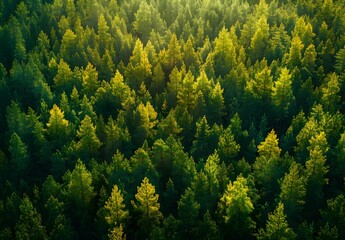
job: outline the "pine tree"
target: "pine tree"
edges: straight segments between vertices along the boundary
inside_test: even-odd
[[[47,126],[47,130],[48,134],[52,140],[55,138],[67,136],[65,135],[68,134],[68,124],[69,124],[68,120],[66,120],[64,116],[64,112],[55,104],[54,104],[52,109],[49,111],[50,115],[48,123],[46,124]]]
[[[157,226],[160,222],[163,216],[159,209],[160,209],[160,205],[158,202],[159,195],[155,193],[155,188],[149,181],[147,177],[145,177],[142,182],[141,185],[137,187],[137,194],[135,194],[136,201],[131,201],[135,211],[139,213],[138,220],[138,225],[140,229],[138,233],[143,234],[137,236],[144,237],[148,237],[153,228]]]
[[[287,60],[287,66],[288,66],[290,70],[293,70],[296,66],[297,68],[301,66],[302,56],[302,51],[304,47],[304,45],[301,40],[298,36],[294,36],[292,39],[290,48]]]
[[[17,240],[32,239],[36,239],[41,240],[48,239],[47,234],[45,228],[42,224],[41,220],[41,216],[37,211],[30,200],[27,196],[24,196],[19,207],[20,211],[20,216],[19,220],[16,225],[16,230],[15,235]]]
[[[258,153],[259,155],[253,165],[254,173],[258,182],[263,188],[265,196],[273,198],[272,194],[279,192],[279,186],[277,180],[282,177],[282,161],[280,156],[281,150],[278,145],[278,139],[276,134],[273,129],[267,136],[264,141],[259,144],[258,149]]]
[[[253,63],[257,60],[261,60],[265,55],[268,42],[270,36],[269,33],[269,26],[267,22],[267,17],[263,15],[262,15],[257,22],[256,27],[257,28],[252,38],[251,39],[251,43],[250,47],[251,51],[251,59]]]
[[[280,202],[277,207],[274,211],[274,212],[269,214],[268,219],[266,223],[266,228],[265,230],[261,228],[257,234],[255,234],[256,238],[259,240],[272,240],[277,239],[292,240],[296,238],[296,234],[293,231],[289,226],[286,220],[286,215],[284,215],[284,205]]]
[[[249,196],[249,189],[246,178],[241,175],[236,178],[234,182],[229,183],[225,192],[221,198],[218,205],[219,211],[223,219],[225,235],[229,237],[232,236],[238,238],[244,238],[249,237],[251,232],[254,228],[255,224],[251,218],[250,215],[254,209],[254,207],[251,199]]]
[[[178,203],[178,218],[180,221],[179,232],[182,239],[193,239],[196,237],[197,231],[197,226],[198,222],[200,205],[199,203],[195,201],[195,193],[189,188],[187,188],[185,192],[181,197],[181,198]]]
[[[167,47],[166,53],[165,53],[163,61],[163,66],[162,64],[163,69],[166,74],[170,74],[171,72],[175,67],[180,68],[182,65],[182,61],[181,47],[178,41],[176,34],[173,33],[171,36],[170,41]]]
[[[119,227],[114,227],[110,233],[108,234],[109,240],[126,240],[126,236],[123,232],[123,228],[121,224]]]
[[[324,200],[324,187],[328,182],[326,175],[328,171],[328,167],[326,164],[326,158],[323,151],[318,144],[316,146],[310,149],[310,156],[306,163],[307,188],[306,202],[305,209],[307,216],[311,219],[315,219],[319,214],[319,210],[323,204]]]
[[[294,161],[290,168],[289,173],[286,173],[281,183],[280,201],[284,204],[285,208],[285,213],[287,214],[287,218],[289,223],[295,226],[298,224],[298,220],[300,220],[301,212],[305,203],[306,191],[306,181],[302,170],[301,165],[297,164]]]
[[[14,165],[14,169],[16,174],[16,178],[19,178],[24,177],[25,172],[27,172],[30,164],[30,160],[28,148],[18,135],[18,134],[14,132],[11,136],[10,140],[9,141],[10,146],[9,147],[9,151],[11,155],[10,162]]]
[[[215,86],[211,89],[209,96],[209,102],[207,110],[207,115],[209,120],[212,125],[215,123],[220,124],[222,124],[222,119],[224,115],[225,106],[223,94],[223,90],[219,82],[217,82]]]
[[[322,222],[329,224],[329,227],[334,228],[335,226],[338,231],[339,235],[340,236],[344,236],[345,232],[345,199],[343,194],[339,194],[339,195],[332,199],[327,200],[327,206],[325,209],[321,210]]]
[[[262,105],[268,104],[268,103],[271,98],[272,93],[273,89],[273,82],[271,74],[271,70],[267,66],[262,69],[262,70],[255,74],[255,77],[251,81],[247,83],[247,87],[246,88],[249,93],[255,98],[261,100]]]
[[[272,96],[272,101],[275,106],[277,109],[278,114],[279,118],[283,118],[286,116],[289,109],[290,104],[293,102],[294,98],[291,85],[292,85],[292,81],[291,76],[287,68],[283,68],[281,71],[279,79],[274,83],[273,91]]]
[[[82,79],[82,94],[84,94],[89,98],[94,95],[100,85],[100,83],[98,79],[98,72],[96,68],[90,63],[88,63],[88,64],[83,72]]]
[[[89,115],[86,115],[84,119],[81,121],[81,125],[77,131],[77,135],[79,139],[79,141],[77,144],[78,148],[81,152],[85,154],[84,157],[88,157],[96,155],[101,144],[96,134],[96,128],[93,124]]]
[[[105,219],[112,229],[114,227],[121,227],[121,223],[122,225],[127,219],[129,215],[128,210],[125,210],[125,205],[123,201],[124,201],[121,191],[116,184],[114,186],[112,190],[111,195],[107,201],[106,200],[105,206],[106,214]]]
[[[138,90],[141,84],[142,83],[143,83],[147,84],[147,80],[152,77],[152,69],[151,71],[152,66],[150,62],[147,54],[145,50],[144,51],[143,43],[138,39],[135,44],[132,55],[130,58],[129,63],[125,71],[125,75],[127,79],[128,83],[129,86],[133,89]]]
[[[195,86],[194,78],[193,74],[189,71],[183,79],[182,82],[180,91],[178,91],[177,96],[177,103],[180,107],[184,108],[189,112],[193,111],[193,110],[195,106],[196,97]]]
[[[230,125],[221,135],[219,138],[218,146],[218,150],[219,154],[221,160],[227,164],[227,165],[234,161],[240,150],[240,146],[236,141],[234,135],[231,130]]]
[[[321,89],[322,94],[321,101],[325,110],[330,112],[333,113],[337,111],[339,107],[339,104],[341,100],[341,96],[339,95],[340,91],[340,87],[339,78],[336,73],[332,73],[327,76]]]

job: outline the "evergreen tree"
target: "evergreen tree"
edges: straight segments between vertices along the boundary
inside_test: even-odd
[[[89,98],[94,95],[98,88],[100,84],[99,80],[98,79],[98,72],[94,66],[90,63],[88,63],[88,64],[83,72],[82,81],[82,94],[84,94]]]
[[[131,201],[135,211],[139,214],[137,219],[138,223],[137,223],[139,228],[138,237],[148,237],[153,228],[157,226],[160,222],[162,217],[162,213],[160,211],[160,205],[158,202],[159,195],[155,191],[155,187],[149,182],[148,178],[145,177],[142,182],[140,186],[137,187],[137,194],[135,195],[136,201]]]
[[[254,173],[255,177],[259,184],[263,187],[264,194],[267,198],[268,196],[275,197],[270,194],[272,193],[277,193],[279,188],[277,180],[282,177],[282,161],[280,156],[281,150],[278,145],[278,139],[276,134],[273,129],[266,137],[265,141],[261,142],[258,148],[258,153],[259,155],[253,165]]]
[[[277,207],[274,211],[274,212],[269,214],[268,219],[266,225],[266,229],[259,229],[258,235],[257,233],[256,235],[257,239],[282,239],[291,240],[296,238],[296,234],[293,231],[289,226],[286,220],[286,215],[284,215],[284,205],[280,202]]]
[[[178,218],[181,222],[180,223],[179,229],[180,235],[182,239],[191,239],[196,237],[197,235],[197,228],[199,213],[200,205],[199,203],[195,201],[195,195],[193,191],[189,188],[187,188],[185,192],[181,197],[181,198],[178,203]]]
[[[287,116],[287,114],[290,104],[293,102],[294,98],[291,85],[292,85],[291,74],[290,76],[288,69],[284,67],[281,71],[279,79],[274,83],[273,91],[272,96],[272,101],[275,106],[277,109],[278,114],[279,118],[282,118]]]
[[[18,178],[24,177],[25,172],[27,172],[30,165],[30,158],[28,150],[28,148],[18,135],[17,133],[13,133],[9,141],[10,146],[9,147],[9,151],[11,155],[10,162],[14,165],[14,169],[17,177]]]
[[[138,90],[141,84],[142,83],[143,83],[147,84],[147,80],[152,77],[152,71],[151,69],[152,67],[147,55],[146,51],[144,51],[143,43],[138,39],[135,44],[135,46],[131,57],[130,58],[129,63],[125,71],[125,75],[127,79],[128,83],[129,86],[133,89]]]
[[[92,185],[92,176],[90,172],[86,168],[84,164],[79,160],[78,160],[73,171],[65,176],[65,180],[67,184],[67,197],[69,201],[70,205],[70,209],[75,215],[74,216],[79,218],[80,223],[82,228],[85,228],[87,226],[88,216],[88,212],[90,211],[92,200],[94,196],[94,189]]]
[[[305,203],[306,191],[306,184],[301,165],[297,164],[294,161],[290,168],[289,173],[286,173],[281,183],[281,187],[280,200],[284,204],[285,208],[285,212],[287,215],[287,219],[290,224],[294,226],[297,225],[299,218],[301,215],[301,211]]]
[[[77,132],[77,135],[79,139],[79,141],[77,145],[79,150],[80,150],[84,157],[89,158],[90,156],[94,156],[96,155],[101,144],[96,134],[96,128],[93,124],[90,117],[87,114],[84,119],[81,122],[81,124]]]
[[[48,238],[45,227],[42,224],[41,220],[41,216],[37,211],[30,200],[27,196],[24,196],[19,207],[20,211],[20,217],[16,225],[15,239],[21,240],[24,239],[37,239],[41,240],[48,239]]]
[[[105,219],[110,226],[110,230],[114,227],[121,227],[121,223],[122,225],[126,220],[127,219],[129,214],[127,210],[125,210],[125,205],[123,202],[124,200],[121,191],[116,184],[113,188],[111,194],[111,195],[105,204],[105,209],[107,213],[105,217]]]
[[[246,178],[240,175],[236,179],[234,182],[229,183],[225,192],[221,198],[218,207],[219,207],[219,211],[225,224],[223,230],[226,237],[234,236],[237,238],[244,238],[249,237],[251,232],[255,226],[255,222],[251,219],[250,215],[254,209],[254,207],[251,199],[249,196],[249,189]]]

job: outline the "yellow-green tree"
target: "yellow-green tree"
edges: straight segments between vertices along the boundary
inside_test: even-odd
[[[236,178],[235,181],[229,183],[218,205],[219,212],[222,216],[224,225],[224,229],[226,236],[230,237],[230,236],[238,238],[246,238],[250,236],[255,224],[250,215],[253,212],[254,208],[251,198],[249,196],[249,189],[247,179],[241,175]]]
[[[163,216],[160,210],[160,205],[158,202],[159,195],[156,194],[155,187],[150,183],[148,178],[145,177],[142,182],[141,185],[137,187],[137,192],[135,196],[136,201],[132,201],[132,206],[133,204],[134,209],[138,214],[137,223],[140,229],[138,232],[140,238],[144,237],[148,237],[153,228],[157,226],[160,222]]]
[[[126,207],[124,203],[123,195],[117,185],[114,185],[113,189],[112,190],[111,195],[106,202],[104,207],[106,212],[105,219],[109,225],[110,226],[110,230],[114,228],[115,227],[120,227],[122,223],[123,225],[127,219],[129,215],[128,210],[125,209]]]
[[[79,150],[83,155],[83,156],[88,158],[88,157],[96,155],[100,146],[101,146],[101,143],[96,134],[96,128],[93,124],[91,119],[87,114],[84,119],[81,121],[81,125],[77,131],[77,136],[79,139],[77,146]]]

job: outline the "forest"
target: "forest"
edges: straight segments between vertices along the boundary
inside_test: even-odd
[[[0,239],[32,240],[68,239],[134,239],[171,240],[188,239],[219,240],[223,239],[272,240],[340,240],[345,238],[345,0],[2,0],[0,4]]]

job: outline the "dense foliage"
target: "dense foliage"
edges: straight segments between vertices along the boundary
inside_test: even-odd
[[[340,0],[110,0],[7,0],[0,3],[0,239],[344,239],[345,235],[345,103],[345,2]]]

